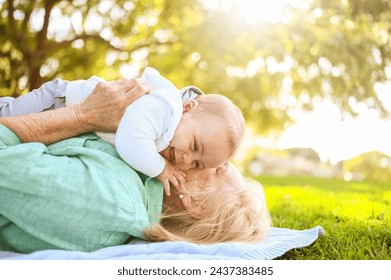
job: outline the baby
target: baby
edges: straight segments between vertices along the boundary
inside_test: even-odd
[[[167,195],[170,195],[170,183],[178,188],[181,183],[185,182],[185,171],[191,169],[215,168],[228,161],[238,149],[244,133],[245,123],[241,111],[227,98],[221,95],[213,94],[205,94],[196,87],[192,86],[179,90],[168,80],[161,76],[157,70],[147,66],[141,78],[154,87],[152,91],[133,102],[126,110],[115,135],[97,132],[100,137],[114,145],[122,159],[133,168],[151,177],[155,177],[162,182]],[[86,81],[75,81],[68,84],[66,91],[66,106],[70,106],[81,102],[86,99],[101,78],[93,77]]]

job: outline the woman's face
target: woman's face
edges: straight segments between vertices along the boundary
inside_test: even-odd
[[[206,169],[199,170],[195,169],[192,169],[185,171],[186,175],[186,182],[182,188],[184,190],[178,190],[174,187],[171,187],[170,192],[172,193],[168,197],[164,191],[163,193],[163,200],[164,204],[168,205],[172,208],[178,211],[181,211],[185,209],[191,201],[190,194],[198,189],[203,186],[208,186],[211,182],[212,177],[216,172],[216,168],[210,168]],[[182,199],[178,196],[182,195],[183,197]]]
[[[193,169],[186,171],[186,182],[184,185],[184,190],[181,191],[171,187],[171,193],[170,197],[164,194],[164,202],[171,207],[179,211],[191,207],[191,194],[198,191],[203,188],[208,187],[212,184],[216,185],[215,184],[219,182],[224,182],[230,184],[238,184],[242,182],[243,178],[237,168],[233,164],[229,163],[222,164],[222,167],[216,168],[210,168],[201,170]],[[178,197],[183,194],[183,199]]]

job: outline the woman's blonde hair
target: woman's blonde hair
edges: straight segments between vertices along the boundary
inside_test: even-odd
[[[221,242],[256,242],[264,239],[267,235],[271,226],[271,222],[265,199],[263,188],[261,184],[255,181],[245,180],[231,180],[229,174],[222,176],[214,174],[210,184],[191,194],[192,201],[195,207],[202,207],[203,211],[202,218],[198,219],[194,217],[189,211],[185,210],[179,212],[165,205],[162,218],[161,223],[153,226],[145,231],[147,238],[152,241],[184,241],[202,244],[207,244]]]

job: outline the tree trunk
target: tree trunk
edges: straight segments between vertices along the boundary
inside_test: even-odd
[[[34,65],[33,67],[29,69],[29,83],[28,88],[29,86],[29,91],[31,91],[34,89],[36,89],[42,85],[42,78],[40,75],[40,67]]]
[[[28,65],[29,69],[29,89],[30,91],[39,87],[42,83],[42,78],[40,74],[40,67],[45,61],[48,55],[47,46],[47,33],[48,29],[51,10],[52,10],[57,1],[58,0],[46,0],[45,5],[45,13],[43,27],[39,32],[37,36],[37,41],[35,53],[30,56]]]

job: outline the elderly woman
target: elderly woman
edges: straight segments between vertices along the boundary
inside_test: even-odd
[[[75,106],[35,113],[36,108],[31,109],[31,114],[0,118],[0,249],[25,253],[45,249],[58,249],[91,251],[108,246],[123,244],[132,236],[153,241],[180,240],[204,244],[216,242],[235,241],[252,242],[262,240],[267,234],[270,223],[262,189],[259,184],[245,181],[233,165],[227,164],[218,169],[208,169],[200,171],[188,171],[187,182],[182,190],[172,190],[171,196],[165,196],[159,182],[136,172],[120,159],[114,147],[102,140],[90,131],[115,131],[126,107],[139,96],[148,92],[151,87],[139,80],[121,80],[114,82],[100,83],[85,102]],[[3,100],[2,112],[6,112],[16,104],[19,108],[27,104],[22,100],[11,102]],[[54,103],[46,107],[52,108]]]

